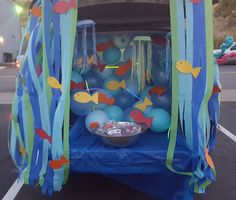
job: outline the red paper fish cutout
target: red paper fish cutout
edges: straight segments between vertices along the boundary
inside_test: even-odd
[[[97,122],[92,122],[91,124],[90,122],[90,127],[91,129],[95,129],[95,128],[99,127],[99,123]]]
[[[77,0],[70,0],[70,2],[65,1],[61,1],[56,3],[55,4],[53,8],[54,12],[60,14],[62,14],[68,12],[71,8],[76,9],[77,9],[78,5],[77,7]]]
[[[35,6],[34,6],[31,11],[32,15],[36,17],[40,17],[42,13],[41,11],[41,7]]]
[[[213,87],[212,93],[211,97],[212,96],[216,93],[219,93],[223,91],[216,85]]]
[[[94,63],[93,67],[97,67],[101,73],[102,72],[103,72],[106,66],[107,65],[99,63],[95,65]]]
[[[200,0],[191,0],[192,3],[200,3],[202,1]]]
[[[37,129],[35,130],[38,136],[42,138],[43,139],[49,140],[48,141],[51,145],[52,141],[52,137],[47,134],[44,130],[39,128],[40,129]]]
[[[78,89],[82,90],[84,87],[84,83],[82,82],[77,83],[73,81],[71,81],[70,89],[73,90],[74,89]]]
[[[106,94],[100,93],[98,95],[98,102],[102,104],[106,104],[110,105],[110,106],[114,104],[115,100],[115,98],[110,98],[105,95]]]
[[[158,94],[156,95],[161,96],[165,93],[167,89],[160,86],[154,86],[153,88],[148,91],[150,92],[148,92],[150,96],[154,94]]]
[[[150,128],[153,121],[153,117],[149,118],[146,118],[142,112],[138,110],[135,110],[131,112],[130,115],[133,120],[137,123],[140,124],[144,124],[149,128]]]
[[[122,76],[126,74],[132,67],[132,61],[129,59],[127,64],[125,64],[116,69],[116,75],[118,76]]]
[[[36,73],[38,77],[40,76],[42,72],[42,68],[41,65],[37,65],[36,69]]]
[[[109,41],[105,43],[99,44],[96,46],[96,50],[99,52],[103,52],[104,51],[108,48],[114,46],[114,44],[112,40],[110,41]]]
[[[165,37],[161,36],[155,36],[152,38],[152,42],[158,45],[166,45],[167,41]]]
[[[49,166],[53,169],[59,169],[64,165],[68,164],[69,163],[68,159],[64,156],[62,156],[60,160],[53,160],[49,162]]]

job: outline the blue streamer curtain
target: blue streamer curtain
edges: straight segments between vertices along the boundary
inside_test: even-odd
[[[20,52],[21,52],[24,42],[28,43],[26,52],[18,74],[16,86],[17,88],[13,102],[12,109],[12,126],[9,144],[11,156],[19,170],[20,177],[26,184],[33,184],[40,183],[43,193],[47,193],[50,195],[55,191],[60,191],[68,177],[69,167],[69,110],[70,84],[73,54],[77,17],[77,1],[66,1],[62,2],[57,0],[38,0],[33,7],[29,21],[23,37]],[[51,88],[48,82],[48,77],[54,77],[61,86],[61,90],[55,88]],[[67,3],[67,8],[64,4]]]
[[[172,25],[172,47],[173,57],[172,84],[173,96],[177,98],[172,100],[172,122],[176,122],[177,127],[171,130],[170,142],[167,155],[167,166],[174,172],[192,176],[191,183],[194,187],[194,191],[198,193],[204,193],[205,189],[215,178],[215,169],[211,158],[208,153],[214,148],[216,130],[219,114],[219,94],[214,92],[213,87],[220,87],[217,65],[214,68],[212,30],[212,1],[198,0],[200,1],[186,0],[170,1]],[[179,172],[170,164],[174,154],[176,139],[175,134],[179,134],[184,137],[187,145],[191,150],[198,153],[199,157],[199,161],[197,167],[188,172]],[[201,70],[198,76],[194,78],[192,73],[182,72],[178,70],[176,64],[179,61],[187,61],[192,65],[193,69],[201,66]]]

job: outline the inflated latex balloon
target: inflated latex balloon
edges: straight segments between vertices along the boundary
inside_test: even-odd
[[[85,121],[85,123],[87,130],[91,132],[91,126],[95,126],[97,125],[99,126],[105,123],[109,120],[108,116],[104,111],[100,110],[97,110],[90,112],[86,118]]]
[[[123,92],[116,96],[115,99],[116,99],[115,104],[122,108],[124,110],[130,107],[132,107],[135,102],[135,98],[132,95],[125,91],[123,91]]]
[[[105,112],[108,116],[110,120],[118,121],[122,121],[124,112],[123,111],[119,106],[113,105],[114,106],[109,106],[104,109]]]
[[[116,47],[121,48],[119,49],[127,48],[130,44],[132,40],[132,36],[129,34],[117,34],[113,36],[115,37],[114,38],[113,41]]]
[[[151,98],[149,94],[149,90],[153,88],[153,86],[148,86],[145,88],[144,89],[141,93],[140,96],[140,98],[144,100],[145,98],[146,97]]]
[[[155,132],[164,132],[168,130],[170,126],[171,120],[169,113],[166,110],[162,109],[154,109],[146,116],[151,117],[153,117],[153,121],[150,129]]]
[[[139,87],[137,80],[129,78],[130,79],[126,80],[126,82],[127,90],[128,90],[133,94],[137,96],[140,94]]]
[[[106,64],[109,65],[116,65],[119,61],[121,57],[121,52],[119,48],[115,47],[109,47],[111,48],[107,48],[104,52],[103,55],[103,59]]]
[[[111,81],[115,81],[119,82],[121,81],[117,78],[115,77],[111,77],[105,80],[103,85],[103,89],[108,92],[113,96],[115,96],[121,92],[122,90],[123,89],[119,88],[115,90],[109,90],[107,87],[107,83],[109,83]]]
[[[98,68],[97,72],[102,79],[106,79],[113,76],[114,72],[114,69],[106,68],[102,71],[101,72]]]
[[[82,77],[78,71],[72,70],[71,77],[71,81],[74,81],[76,83],[83,82],[83,78]]]
[[[169,111],[170,111],[171,106],[172,102],[171,93],[172,92],[168,91],[161,96],[156,95],[152,95],[151,99],[154,105],[154,107],[161,108],[163,108]]]
[[[70,100],[70,108],[73,113],[78,116],[85,116],[91,112],[93,108],[94,104],[92,102],[86,103],[80,103],[73,99],[75,98],[73,97],[76,92],[77,91],[73,92],[72,92]]]
[[[87,81],[89,89],[90,88],[102,88],[103,83],[103,79],[95,72],[94,71],[90,71],[90,72],[84,75],[83,77],[84,81]]]
[[[134,47],[130,46],[126,48],[124,52],[124,57],[125,61],[129,61],[127,60],[132,59],[132,48]]]
[[[112,39],[111,35],[105,34],[98,34],[96,38],[96,43],[99,44],[103,44],[108,42],[112,40]]]
[[[168,88],[170,84],[170,80],[169,79],[166,75],[164,71],[160,69],[153,68],[152,73],[152,79],[154,84],[160,86],[166,87]]]
[[[132,107],[131,108],[127,108],[124,112],[124,121],[131,122],[133,122],[133,120],[130,115],[131,112],[138,109]]]

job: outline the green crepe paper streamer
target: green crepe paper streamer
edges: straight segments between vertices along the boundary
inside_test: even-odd
[[[12,105],[12,122],[11,120],[12,128],[11,137],[14,137],[14,133],[15,133],[17,137],[19,142],[20,148],[25,148],[25,147],[20,131],[18,119],[18,109],[17,104],[18,106],[18,99],[19,101],[17,94],[15,93]],[[14,158],[14,156],[15,150],[11,151],[11,157],[12,157],[15,164],[20,171],[21,171],[26,158],[26,156],[23,156],[22,162],[21,162],[20,166],[17,166],[16,161]],[[16,145],[16,143],[11,142],[11,147],[15,146],[14,149],[15,149]]]
[[[25,136],[27,133],[27,162],[27,166],[24,172],[24,182],[28,184],[29,184],[29,177],[31,165],[32,155],[34,143],[34,118],[29,95],[27,91],[24,91],[23,100],[23,118],[24,130]]]
[[[179,85],[179,73],[176,68],[176,63],[179,59],[178,46],[179,45],[178,40],[178,30],[177,9],[177,1],[170,1],[171,21],[171,29],[172,35],[171,33],[172,41],[172,97],[171,126],[170,136],[168,148],[167,153],[166,164],[168,169],[176,173],[184,175],[190,175],[190,176],[194,173],[190,172],[179,172],[174,169],[172,165],[173,164],[173,160],[176,144],[177,135],[178,121],[178,105]]]
[[[46,49],[45,30],[45,25],[44,27],[45,21],[46,20],[52,20],[43,18],[45,17],[43,13],[42,16],[42,29],[43,45],[43,67],[42,65],[43,71],[43,86],[45,95],[47,99],[48,106],[48,110],[50,111],[50,107],[51,103],[52,95],[51,89],[49,85],[47,80],[49,76],[48,61]],[[44,11],[44,4],[45,0],[43,0],[42,3],[42,11]]]
[[[73,57],[74,47],[76,32],[77,17],[78,13],[78,9],[71,9],[70,13],[71,15],[71,19],[70,21],[71,25],[70,44],[70,50],[69,48],[70,53],[70,57],[68,62],[70,66],[69,67],[68,73],[69,79],[69,83],[67,86],[67,94],[65,104],[64,125],[64,130],[63,134],[64,142],[63,144],[64,154],[68,159],[69,157],[69,150],[70,152],[69,143],[69,123],[70,105],[70,88],[71,76]],[[69,174],[69,165],[68,165],[63,169],[65,170],[64,175],[64,184],[67,182]]]

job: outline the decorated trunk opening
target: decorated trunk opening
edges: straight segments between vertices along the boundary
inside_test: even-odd
[[[20,53],[24,55],[20,70],[17,76],[15,97],[13,101],[11,131],[9,145],[12,158],[19,170],[20,179],[29,184],[40,184],[43,193],[51,194],[55,191],[60,191],[63,185],[67,181],[70,170],[85,173],[101,173],[155,196],[167,199],[192,199],[193,192],[203,193],[205,189],[215,178],[216,174],[214,165],[209,153],[215,146],[215,136],[219,113],[219,96],[220,86],[218,74],[218,67],[213,58],[212,23],[212,1],[179,0],[169,1],[170,8],[171,32],[146,30],[124,31],[109,30],[105,32],[96,32],[96,20],[78,20],[78,4],[77,0],[63,1],[54,0],[50,1],[38,0],[33,7],[27,29],[23,37]]]

